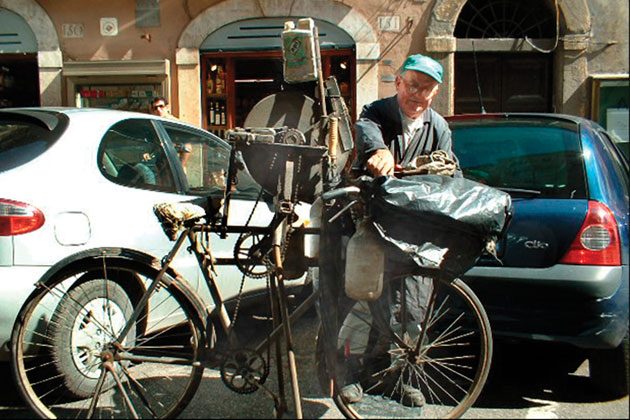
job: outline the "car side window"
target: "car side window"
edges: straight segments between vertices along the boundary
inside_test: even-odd
[[[188,193],[194,195],[205,196],[209,195],[222,196],[225,189],[231,148],[228,143],[209,133],[195,130],[191,130],[177,124],[163,123],[165,129],[178,154],[186,176],[189,188]],[[243,198],[256,197],[261,189],[246,171],[240,170],[237,174],[237,182],[235,194]]]
[[[99,167],[106,178],[118,184],[138,188],[171,192],[175,192],[175,184],[165,151],[162,147],[157,133],[149,120],[135,119],[118,122],[110,128],[102,139],[98,155]]]
[[[621,150],[617,149],[613,146],[614,140],[603,130],[598,130],[598,134],[605,138],[608,141],[604,141],[603,144],[607,151],[613,163],[611,166],[615,173],[618,179],[624,186],[625,191],[627,192],[629,188],[628,183],[628,164]]]

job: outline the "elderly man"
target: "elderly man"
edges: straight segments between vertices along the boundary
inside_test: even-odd
[[[438,92],[443,75],[442,66],[436,61],[419,53],[408,57],[399,70],[396,79],[396,95],[391,97],[379,100],[365,106],[356,125],[357,158],[354,168],[366,170],[374,176],[393,175],[395,165],[406,165],[418,156],[428,154],[436,150],[444,150],[456,163],[457,161],[451,150],[451,133],[445,120],[430,106]],[[461,174],[458,169],[456,176]]]
[[[354,169],[375,176],[393,176],[395,168],[409,166],[418,156],[427,155],[438,150],[443,150],[456,165],[455,176],[462,176],[451,146],[451,134],[446,120],[430,107],[436,96],[443,78],[442,66],[431,58],[418,53],[408,57],[398,71],[396,78],[396,96],[378,100],[365,106],[355,126],[357,150],[357,158],[353,165]],[[377,332],[370,331],[371,342],[365,354],[357,355],[349,363],[361,363],[364,371],[362,378],[346,378],[348,383],[341,389],[341,395],[349,404],[362,400],[364,392],[374,392],[389,396],[405,406],[420,407],[425,404],[425,399],[417,384],[413,386],[407,379],[399,380],[404,373],[387,367],[391,362],[389,354],[389,341]],[[432,280],[421,276],[393,277],[394,265],[386,257],[383,293],[376,303],[380,311],[389,317],[391,327],[400,322],[402,318],[415,325],[407,327],[408,331],[417,330],[425,315],[428,301],[432,288]],[[401,318],[401,295],[408,303],[405,316]]]

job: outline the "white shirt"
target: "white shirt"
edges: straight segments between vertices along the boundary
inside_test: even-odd
[[[427,111],[426,109],[418,118],[414,119],[408,117],[401,111],[399,111],[401,116],[403,137],[404,141],[404,149],[406,150],[411,140],[415,135],[418,130],[422,128],[425,120],[425,115]]]

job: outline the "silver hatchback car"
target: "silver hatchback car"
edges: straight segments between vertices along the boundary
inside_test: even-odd
[[[0,109],[0,361],[8,360],[10,337],[18,312],[40,278],[53,265],[84,250],[99,247],[118,247],[139,250],[159,258],[165,255],[172,246],[153,213],[153,205],[163,202],[186,201],[201,197],[222,198],[231,145],[212,134],[186,123],[145,114],[98,109],[49,108]],[[231,201],[228,224],[266,226],[273,216],[270,205],[258,200],[260,188],[245,172],[241,172]],[[208,302],[208,306],[213,305],[194,256],[183,251],[176,258],[174,266]],[[218,266],[218,276],[223,297],[228,299],[238,294],[243,276],[236,266]],[[213,255],[217,258],[233,258],[237,236],[214,241]],[[243,290],[248,297],[254,297],[266,288],[265,279],[248,279]],[[183,167],[179,154],[183,151],[190,154]],[[308,216],[308,208],[298,206],[297,213]],[[297,278],[292,285],[300,285],[303,281]],[[304,222],[301,216],[296,224]]]

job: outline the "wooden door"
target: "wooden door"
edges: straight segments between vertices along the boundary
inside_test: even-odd
[[[472,53],[457,53],[455,60],[455,114],[472,113],[480,113],[482,102],[486,112],[552,112],[552,56],[548,54],[531,53],[517,54],[493,53],[477,53],[475,69],[475,58]]]

